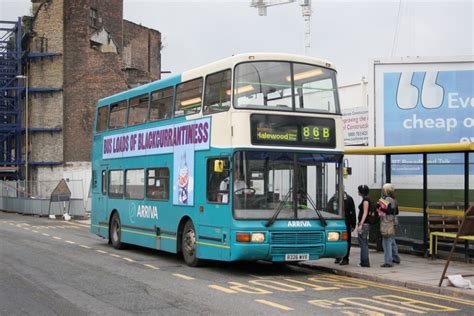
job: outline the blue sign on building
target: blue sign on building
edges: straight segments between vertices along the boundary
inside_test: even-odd
[[[420,72],[404,72],[384,73],[384,142],[385,146],[474,142],[474,70],[460,70],[458,71]],[[438,164],[429,174],[463,174],[463,156],[458,154],[448,155],[429,155],[429,161]],[[418,165],[420,157],[412,155],[396,156],[393,167],[394,174],[420,174],[422,165]]]

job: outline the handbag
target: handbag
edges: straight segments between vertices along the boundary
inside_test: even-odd
[[[387,237],[394,236],[395,234],[395,217],[392,215],[385,215],[380,222],[380,231],[382,236]]]

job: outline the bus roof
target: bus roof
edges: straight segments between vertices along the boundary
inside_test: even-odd
[[[232,68],[239,63],[249,61],[291,61],[318,65],[335,70],[334,65],[329,61],[307,56],[283,53],[263,53],[245,53],[236,55],[207,64],[161,80],[156,81],[128,90],[110,96],[99,100],[97,104],[98,107],[123,100],[132,97],[147,93],[150,91],[155,90],[169,86],[175,85],[179,83],[203,76],[203,75],[217,72],[221,70]]]

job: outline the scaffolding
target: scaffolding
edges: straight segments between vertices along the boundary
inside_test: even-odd
[[[46,165],[50,166],[63,164],[62,162],[34,161],[29,161],[28,133],[60,132],[63,128],[43,128],[39,127],[33,128],[29,126],[28,109],[28,96],[31,94],[60,92],[63,88],[28,87],[29,78],[27,74],[29,62],[62,55],[61,53],[49,52],[32,52],[22,49],[27,46],[28,32],[22,33],[22,20],[20,16],[17,21],[0,21],[0,179],[7,180],[16,180],[28,178],[28,166]],[[26,115],[23,121],[23,110]]]
[[[23,65],[22,61],[24,53],[22,49],[22,28],[21,17],[16,21],[0,21],[0,178],[12,180],[22,178],[22,171],[21,167],[24,163],[22,156],[22,106],[24,99],[25,88],[24,87],[25,82],[22,77],[22,69]]]

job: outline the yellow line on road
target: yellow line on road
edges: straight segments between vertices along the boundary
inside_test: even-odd
[[[121,256],[116,254],[110,253],[109,255],[113,257],[120,258],[121,258]]]
[[[86,249],[90,249],[92,248],[86,245],[78,245],[81,247]]]
[[[52,237],[57,240],[61,240],[62,238],[55,236]]]
[[[458,298],[443,295],[434,293],[424,292],[420,290],[415,290],[389,285],[385,285],[378,283],[366,280],[358,280],[350,277],[334,275],[331,275],[331,277],[358,284],[363,284],[369,286],[385,289],[392,290],[408,294],[412,294],[431,298],[436,299],[440,299],[470,306],[474,306],[474,302]]]
[[[76,242],[67,240],[64,242],[71,244],[76,244]]]
[[[174,276],[187,280],[194,280],[194,278],[186,275],[180,274],[173,274]]]
[[[265,300],[259,299],[254,300],[259,303],[260,303],[273,307],[283,310],[288,311],[294,310],[295,309],[286,306],[275,303]]]
[[[129,262],[137,262],[135,260],[125,257],[123,257],[123,259]]]
[[[46,233],[40,233],[43,235],[49,237],[50,235]]]
[[[108,254],[107,253],[106,251],[98,250],[98,249],[94,251],[104,254]]]
[[[38,231],[34,230],[32,230],[32,232],[36,233],[40,233]]]
[[[150,268],[151,269],[158,270],[159,268],[153,265],[149,264],[143,264],[144,266]]]
[[[207,287],[214,289],[224,292],[224,293],[233,294],[237,293],[238,292],[233,290],[217,285],[210,285]]]

